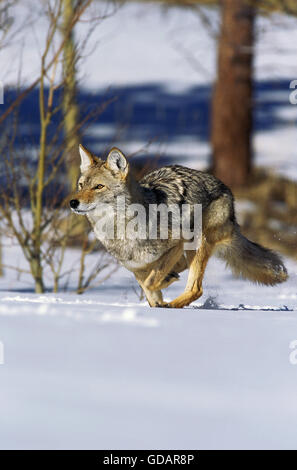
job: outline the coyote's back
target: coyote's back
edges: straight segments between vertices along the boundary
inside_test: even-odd
[[[233,201],[233,197],[231,192],[228,187],[212,175],[204,172],[178,165],[171,165],[154,170],[143,177],[140,181],[141,186],[147,189],[154,194],[154,198],[158,203],[175,204],[173,203],[201,204],[204,209],[213,201],[225,194],[229,196],[231,201]],[[232,203],[230,209],[234,209]]]

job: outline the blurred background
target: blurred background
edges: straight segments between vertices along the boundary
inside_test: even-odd
[[[232,188],[235,194],[238,219],[248,237],[293,258],[297,257],[297,163],[296,159],[297,77],[297,5],[295,0],[211,0],[118,2],[93,0],[0,0],[0,100],[1,148],[0,171],[1,275],[14,272],[17,277],[29,275],[36,291],[68,289],[70,272],[76,271],[77,277],[70,287],[80,293],[111,274],[116,268],[101,250],[92,267],[86,272],[86,258],[100,248],[84,220],[70,215],[67,206],[68,197],[75,188],[79,170],[78,144],[81,142],[97,155],[104,156],[112,146],[117,145],[129,158],[138,178],[154,167],[176,163],[211,172]],[[68,262],[74,251],[78,255],[75,267]]]

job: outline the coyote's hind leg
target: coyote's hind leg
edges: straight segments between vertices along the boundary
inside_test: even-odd
[[[218,199],[212,202],[203,214],[203,218],[202,237],[200,245],[197,251],[186,251],[189,262],[189,275],[184,293],[169,303],[169,306],[175,308],[181,308],[191,303],[202,295],[202,281],[207,263],[215,248],[219,244],[224,243],[228,243],[232,235],[232,231],[234,228],[234,219],[232,198],[230,194],[225,194]]]
[[[168,304],[169,307],[176,308],[182,308],[197,299],[201,296],[203,292],[202,287],[202,281],[208,260],[212,253],[213,247],[206,241],[205,237],[202,237],[202,241],[200,246],[197,252],[187,252],[187,257],[189,261],[189,273],[185,291],[179,296]]]

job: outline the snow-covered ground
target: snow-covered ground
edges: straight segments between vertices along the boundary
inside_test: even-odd
[[[285,284],[273,288],[258,286],[233,278],[220,261],[212,258],[206,272],[203,296],[190,307],[182,310],[150,309],[138,296],[137,286],[130,272],[120,269],[102,284],[80,296],[70,293],[35,295],[30,276],[5,269],[5,276],[0,279],[0,340],[4,347],[4,364],[0,366],[0,448],[84,448],[109,449],[278,448],[297,448],[296,424],[297,420],[297,367],[290,344],[297,339],[297,264],[286,259],[290,278]],[[195,85],[210,85],[214,77],[215,57],[215,42],[200,18],[189,10],[170,9],[166,14],[157,6],[128,4],[101,24],[99,30],[99,46],[94,48],[81,73],[81,84],[89,90],[116,84],[159,83],[171,94],[189,90]],[[296,52],[296,20],[275,16],[272,22],[267,19],[259,19],[256,76],[258,80],[284,80],[295,78],[292,57]],[[295,150],[297,108],[289,103],[289,87],[273,94],[271,101],[281,101],[277,111],[286,124],[255,132],[256,164],[267,164],[293,178],[297,176]],[[196,167],[207,163],[209,147],[207,142],[184,137],[174,142],[164,143],[162,149]],[[38,72],[37,62],[43,30],[41,21],[27,30],[23,51],[22,83],[28,83]],[[2,50],[2,81],[15,85],[17,79],[16,65],[20,53],[16,39],[13,47]],[[4,245],[4,264],[27,268],[19,250]],[[183,290],[185,275],[169,288],[165,294],[170,300]],[[147,143],[136,139],[125,146],[132,151]],[[188,59],[180,45],[195,51],[196,62]],[[115,131],[103,125],[89,130],[95,134]],[[216,30],[216,12],[209,15]],[[77,253],[70,251],[67,256],[73,261]],[[26,17],[18,9],[19,21]]]
[[[110,449],[277,448],[296,448],[297,391],[297,366],[290,363],[290,343],[297,339],[297,265],[287,260],[291,278],[286,284],[274,288],[255,286],[245,281],[234,279],[221,262],[214,258],[210,261],[205,278],[203,296],[189,308],[177,310],[149,308],[145,301],[139,301],[135,280],[128,271],[121,269],[101,285],[81,296],[71,293],[35,295],[25,275],[19,277],[9,272],[0,281],[0,338],[4,346],[4,364],[0,366],[0,448],[85,448]],[[182,291],[185,280],[185,275],[182,280],[169,288],[166,294],[169,300]],[[14,252],[6,249],[6,262]]]

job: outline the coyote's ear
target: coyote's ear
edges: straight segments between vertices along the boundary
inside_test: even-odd
[[[108,155],[106,163],[107,168],[113,172],[113,173],[121,178],[125,179],[128,173],[129,167],[129,166],[127,161],[124,155],[120,150],[116,148],[112,148]]]
[[[84,147],[80,144],[79,147],[79,151],[81,159],[81,163],[80,167],[81,173],[85,173],[96,161],[93,155]]]

